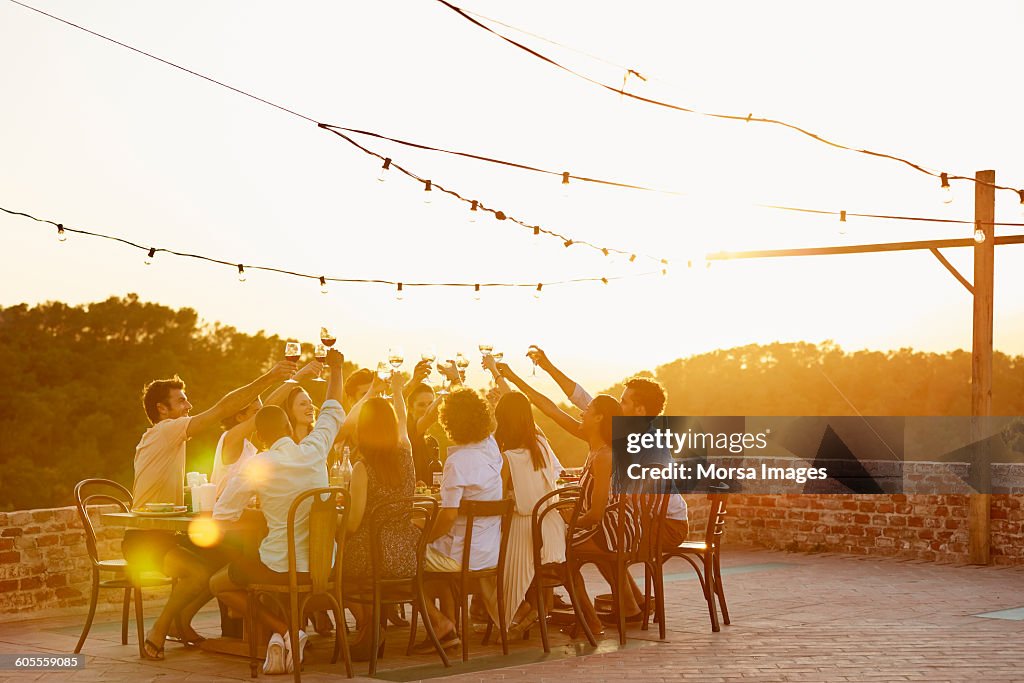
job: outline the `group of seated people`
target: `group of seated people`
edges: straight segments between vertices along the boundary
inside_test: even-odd
[[[495,383],[488,396],[460,385],[461,376],[453,366],[437,366],[452,384],[450,392],[437,394],[426,380],[432,369],[426,360],[417,365],[408,386],[397,372],[388,381],[364,369],[344,381],[342,355],[332,348],[324,362],[330,370],[325,399],[318,412],[300,381],[318,376],[323,367],[316,360],[302,368],[285,360],[250,384],[225,395],[215,406],[193,417],[182,380],[155,380],[144,389],[144,407],[152,425],[139,442],[135,457],[134,508],[156,501],[182,504],[186,440],[220,423],[224,430],[216,450],[211,483],[218,485],[214,519],[237,520],[256,496],[269,531],[260,544],[258,557],[248,557],[226,544],[214,549],[194,546],[185,535],[129,529],[124,538],[124,555],[132,565],[160,571],[177,579],[167,603],[145,638],[144,657],[162,660],[166,637],[194,645],[204,639],[189,626],[194,615],[214,595],[238,615],[247,611],[246,587],[254,583],[288,583],[287,514],[298,493],[328,485],[328,460],[336,444],[350,445],[354,454],[342,570],[343,582],[366,580],[375,570],[390,578],[416,575],[416,548],[422,534],[427,534],[425,572],[460,572],[464,552],[470,552],[471,571],[497,565],[501,538],[500,517],[474,518],[471,548],[465,548],[466,518],[458,513],[462,501],[496,501],[510,496],[515,502],[504,571],[505,621],[514,636],[536,623],[531,515],[537,500],[557,489],[562,466],[533,417],[533,406],[590,447],[580,481],[580,499],[575,537],[567,539],[566,522],[560,515],[548,514],[541,529],[543,564],[565,562],[566,542],[578,549],[607,552],[610,561],[597,566],[611,585],[618,514],[630,529],[629,508],[612,506],[612,418],[623,415],[656,416],[664,409],[665,392],[656,381],[641,377],[629,379],[619,400],[605,394],[593,398],[538,350],[533,357],[583,413],[577,420],[491,355],[482,358]],[[377,505],[414,495],[417,480],[430,482],[431,438],[425,434],[438,421],[451,443],[444,461],[439,493],[440,508],[431,528],[420,529],[410,524],[387,527],[371,542],[368,515]],[[298,651],[293,653],[288,623],[271,610],[258,609],[258,617],[271,635],[263,672],[285,674],[301,664],[307,634],[299,630]],[[445,649],[462,644],[455,624],[456,601],[448,581],[427,581],[427,618]],[[676,546],[687,536],[686,506],[681,496],[671,494],[662,535],[664,544]],[[369,609],[353,603],[345,605],[357,622],[353,659],[368,660],[373,633]],[[296,570],[308,572],[308,504],[299,508],[295,523]],[[643,594],[627,573],[611,590],[624,593],[627,621],[640,616]],[[578,573],[572,579],[583,616],[594,634],[604,632],[601,621]],[[473,603],[483,617],[499,624],[494,585],[483,580]],[[371,543],[377,543],[382,566],[372,567]],[[332,627],[328,615],[317,614],[316,629]],[[415,650],[431,653],[434,644],[425,639]],[[259,395],[273,388],[264,405]],[[553,601],[550,589],[542,600]]]

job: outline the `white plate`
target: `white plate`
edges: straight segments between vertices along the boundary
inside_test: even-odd
[[[155,511],[137,510],[133,511],[135,515],[146,517],[157,517],[180,516],[187,514],[187,508],[182,508],[178,510],[164,511]]]

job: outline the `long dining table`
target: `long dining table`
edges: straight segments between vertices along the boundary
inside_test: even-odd
[[[230,532],[240,536],[242,554],[249,557],[258,557],[258,544],[266,532],[266,524],[261,513],[255,510],[249,510],[237,521],[213,520],[209,513],[187,513],[168,515],[157,515],[152,513],[120,512],[103,513],[100,520],[106,525],[125,528],[163,531],[196,535],[213,533],[219,536]],[[204,640],[199,646],[202,650],[248,657],[248,646],[245,634],[250,625],[246,623],[244,614],[241,618],[231,617],[224,603],[220,603],[222,636]]]

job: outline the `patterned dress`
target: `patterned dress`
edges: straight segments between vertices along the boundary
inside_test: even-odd
[[[415,476],[411,452],[404,450],[403,455],[402,473],[397,486],[385,488],[372,464],[364,461],[367,473],[367,497],[364,517],[359,529],[346,538],[343,563],[343,576],[345,580],[359,580],[371,578],[373,570],[371,552],[370,513],[380,502],[413,496],[415,487]],[[381,531],[379,537],[383,577],[390,578],[412,577],[416,571],[416,548],[421,532],[405,518],[399,522],[385,527]]]
[[[639,532],[628,497],[615,495],[609,490],[609,500],[600,524],[588,529],[576,529],[573,539],[574,546],[592,539],[606,551],[613,552],[617,549],[618,532],[617,528],[619,516],[624,510],[624,539],[627,548],[632,547],[634,539]],[[586,514],[592,506],[595,484],[592,469],[593,463],[599,457],[605,457],[612,447],[605,445],[589,454],[580,481],[580,516]]]

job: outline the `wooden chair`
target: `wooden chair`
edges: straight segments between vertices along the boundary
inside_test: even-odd
[[[351,581],[344,586],[344,597],[346,601],[370,605],[372,610],[369,627],[373,628],[369,666],[369,677],[376,673],[383,608],[388,605],[402,605],[409,603],[414,605],[410,636],[410,649],[413,644],[416,632],[416,613],[425,609],[425,596],[423,588],[424,559],[427,542],[427,530],[431,529],[437,516],[438,504],[431,496],[413,496],[379,503],[367,515],[370,533],[372,578],[368,580],[355,582]],[[416,550],[416,572],[414,576],[385,578],[383,572],[382,544],[379,540],[384,530],[399,524],[413,524],[420,519],[423,524]],[[429,619],[424,619],[424,627],[445,667],[452,666],[435,633]]]
[[[532,520],[531,524],[535,573],[533,587],[538,614],[538,624],[545,654],[550,652],[545,595],[545,589],[561,585],[566,588],[576,621],[592,647],[596,647],[597,643],[594,635],[580,611],[570,570],[574,562],[572,541],[576,527],[576,520],[579,514],[578,503],[580,492],[579,487],[565,487],[547,494],[538,500],[532,512]],[[543,535],[542,531],[544,519],[550,514],[562,514],[563,509],[571,512],[571,518],[566,531],[566,562],[557,564],[542,564]]]
[[[490,501],[463,500],[459,508],[459,514],[465,516],[466,522],[461,568],[460,572],[427,572],[426,579],[443,580],[452,583],[456,594],[457,623],[462,641],[462,661],[469,661],[469,636],[472,632],[469,604],[470,588],[481,579],[492,578],[496,581],[496,599],[503,654],[509,654],[508,630],[505,618],[504,593],[504,569],[508,538],[514,506],[514,499],[508,498],[502,500]],[[471,570],[473,523],[477,517],[500,517],[500,535],[499,556],[496,566],[479,570]],[[484,645],[488,642],[490,635],[490,628],[483,640]]]
[[[336,622],[335,643],[331,664],[336,663],[340,652],[343,656],[347,677],[353,677],[342,598],[342,566],[345,530],[349,508],[348,493],[343,487],[324,487],[304,491],[297,496],[289,508],[287,536],[288,556],[288,584],[252,584],[248,586],[248,639],[251,677],[256,679],[260,662],[258,652],[259,623],[257,613],[260,595],[269,595],[275,599],[287,593],[289,601],[288,618],[291,651],[298,657],[299,649],[298,633],[304,612],[311,599],[322,598],[329,602]],[[296,515],[301,504],[310,499],[308,524],[309,532],[308,573],[300,577],[297,568],[295,541]],[[294,680],[298,683],[301,679],[301,662],[296,660],[293,667]]]
[[[721,546],[724,535],[726,515],[726,495],[721,493],[708,494],[710,505],[708,520],[703,541],[684,541],[676,548],[663,552],[661,564],[674,556],[686,560],[696,572],[707,603],[713,632],[720,632],[720,627],[715,602],[716,596],[720,604],[724,624],[729,625],[730,621],[720,569]],[[655,576],[655,596],[660,595],[665,591],[661,574]],[[645,627],[648,620],[645,613]]]
[[[171,585],[172,580],[166,576],[132,571],[125,559],[100,559],[96,539],[96,532],[87,509],[90,505],[113,504],[119,506],[121,512],[130,512],[133,500],[132,494],[123,486],[111,480],[92,478],[78,482],[74,490],[76,507],[85,532],[85,538],[92,571],[92,579],[89,612],[74,653],[80,653],[93,623],[100,589],[124,590],[122,617],[121,643],[127,645],[129,615],[133,594],[135,601],[135,617],[140,658],[143,654],[145,640],[142,595],[141,588]],[[108,574],[111,578],[101,579],[101,574]]]
[[[573,559],[575,567],[579,567],[589,562],[612,567],[613,594],[616,600],[617,625],[620,644],[626,643],[625,597],[622,585],[630,567],[636,564],[643,564],[646,572],[650,572],[658,586],[662,585],[660,547],[660,535],[669,497],[658,493],[615,494],[608,507],[617,512],[616,533],[616,546],[613,552],[590,550],[575,550]],[[664,622],[664,591],[655,591],[655,611],[660,623],[659,635],[662,640],[666,637]],[[645,610],[647,599],[640,609]]]

